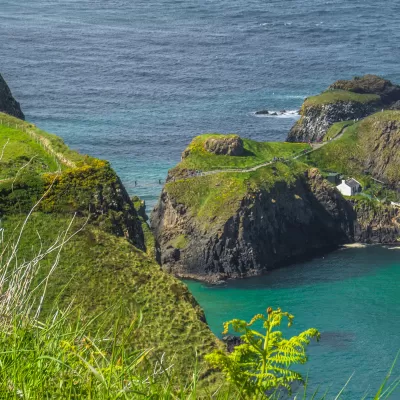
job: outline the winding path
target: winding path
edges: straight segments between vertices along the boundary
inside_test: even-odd
[[[244,173],[253,172],[257,170],[266,166],[271,165],[277,162],[282,160],[277,160],[273,161],[269,161],[252,167],[246,168],[236,168],[226,169],[214,170],[203,172],[199,172],[198,176],[206,176],[221,173],[231,172],[240,173]],[[333,138],[329,141],[324,142],[320,143],[311,143],[312,149],[306,152],[302,152],[294,157],[283,160],[284,162],[291,159],[294,160],[313,152],[319,149],[329,143],[342,137],[349,125],[343,127],[339,133]]]

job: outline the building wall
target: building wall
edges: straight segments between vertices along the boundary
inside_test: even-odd
[[[354,194],[353,192],[352,194],[352,188],[348,186],[345,184],[341,183],[341,184],[337,186],[337,188],[343,195],[350,196]]]

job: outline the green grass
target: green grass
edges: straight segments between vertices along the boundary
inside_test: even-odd
[[[206,134],[194,138],[188,147],[189,155],[179,163],[176,169],[183,169],[207,171],[225,169],[240,169],[253,167],[270,161],[275,157],[291,158],[305,149],[309,149],[309,145],[302,143],[270,142],[258,142],[248,139],[243,139],[245,152],[243,156],[216,155],[205,150],[204,144],[207,139],[214,137],[221,137],[222,135],[212,134]],[[229,135],[223,135],[225,137],[229,137]]]
[[[14,178],[22,167],[25,166],[24,170],[36,173],[55,172],[58,168],[58,164],[54,158],[50,155],[35,141],[27,134],[21,130],[14,127],[9,127],[6,125],[0,125],[0,153],[4,155],[0,161],[0,179]]]
[[[277,182],[281,182],[290,185],[303,173],[306,168],[304,165],[295,161],[291,161],[287,163],[277,162],[271,165],[260,168],[255,171],[242,173],[238,172],[223,172],[209,175],[171,181],[165,185],[165,189],[174,200],[188,208],[190,213],[202,224],[206,226],[217,225],[217,221],[225,221],[235,214],[240,207],[243,199],[247,196],[251,196],[260,189],[268,190],[272,189]]]
[[[371,177],[364,174],[367,167],[366,160],[372,160],[372,166],[371,175],[376,171],[380,171],[384,180],[395,185],[400,181],[400,155],[396,148],[396,138],[400,138],[400,128],[394,130],[390,136],[388,134],[387,139],[382,140],[381,136],[383,131],[392,125],[400,122],[400,111],[386,111],[376,113],[348,127],[341,138],[333,141],[329,143],[317,150],[299,158],[304,162],[325,171],[333,171],[341,173],[348,176],[352,176],[356,178],[366,186],[371,185]]]
[[[100,319],[91,326],[105,336],[116,320],[114,313],[106,313],[108,309],[118,309],[122,313],[119,321],[121,328],[127,328],[140,314],[141,324],[129,338],[125,348],[135,351],[151,348],[154,357],[161,357],[164,352],[167,363],[176,364],[176,368],[183,376],[187,376],[186,365],[194,365],[196,359],[217,346],[217,341],[205,322],[203,312],[185,285],[170,275],[164,272],[154,260],[130,244],[126,240],[107,233],[93,225],[89,224],[63,247],[60,263],[51,277],[43,309],[44,315],[50,315],[55,306],[64,309],[72,303],[80,312],[79,320],[83,325],[99,314],[104,313]],[[17,255],[20,260],[33,258],[39,247],[47,248],[68,225],[70,219],[64,215],[34,213],[24,231]],[[9,238],[26,215],[13,215],[2,219],[2,226],[6,233]],[[34,282],[38,282],[46,276],[57,254],[50,254],[43,261]],[[76,232],[85,222],[85,218],[76,218],[71,231]]]
[[[369,103],[380,103],[380,96],[373,94],[362,94],[348,91],[344,90],[328,90],[318,95],[309,97],[306,99],[302,107],[307,108],[311,106],[316,106],[334,103],[341,102],[355,102],[364,104]]]
[[[335,123],[329,128],[323,139],[324,142],[327,141],[331,140],[335,138],[342,132],[344,128],[350,126],[354,124],[354,120],[351,120],[347,121],[343,121]]]
[[[46,132],[38,128],[33,124],[16,118],[0,112],[0,139],[2,144],[9,138],[11,142],[17,142],[24,143],[24,149],[31,155],[36,155],[36,150],[39,156],[45,157],[43,156],[47,155],[47,161],[52,164],[53,169],[57,164],[54,159],[54,156],[49,154],[44,148],[33,139],[32,140],[32,134],[39,136],[48,142],[54,151],[61,154],[73,162],[78,166],[89,164],[97,160],[87,155],[83,155],[69,148],[60,137]],[[12,151],[9,151],[10,159],[15,159],[17,154],[14,155]],[[61,169],[65,169],[67,167],[59,162]],[[17,133],[19,137],[14,137],[15,133]],[[7,130],[11,128],[11,132]]]
[[[186,365],[187,375],[191,377],[185,382],[174,365],[163,362],[154,362],[151,358],[152,349],[131,350],[126,347],[126,343],[141,325],[140,318],[134,319],[128,328],[120,330],[119,320],[122,315],[116,311],[114,324],[106,340],[95,328],[91,330],[91,323],[84,325],[77,319],[71,317],[70,313],[57,310],[52,316],[42,323],[16,317],[7,331],[0,331],[0,388],[1,398],[5,400],[27,399],[34,400],[50,399],[59,400],[81,400],[85,399],[110,400],[152,399],[157,400],[244,400],[249,399],[242,388],[234,388],[232,384],[222,381],[217,388],[204,384],[204,370],[195,364]],[[371,383],[375,387],[360,399],[388,400],[398,393],[400,379],[394,376],[397,356],[382,383]],[[346,390],[351,381],[351,377],[337,394],[319,387],[313,392],[309,389],[307,381],[292,394],[293,398],[305,400],[326,400],[330,398],[340,399],[347,395]],[[278,391],[268,396],[261,394],[251,396],[251,400],[275,400],[287,398]]]

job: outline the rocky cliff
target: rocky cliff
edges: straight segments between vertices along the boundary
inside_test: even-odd
[[[11,91],[3,78],[0,73],[0,112],[3,112],[12,116],[14,116],[20,119],[24,119],[24,115],[20,108],[20,104],[16,101],[12,95]]]
[[[228,277],[238,277],[256,274],[275,266],[324,249],[331,249],[340,244],[353,241],[355,214],[351,206],[332,188],[323,179],[317,170],[312,169],[297,177],[294,183],[289,184],[280,180],[269,190],[262,189],[246,193],[241,200],[237,209],[229,218],[210,224],[206,227],[202,226],[187,206],[178,202],[167,188],[163,191],[158,205],[155,209],[152,218],[152,225],[160,251],[159,256],[163,267],[177,275],[215,280]]]
[[[301,117],[292,128],[288,134],[287,141],[296,142],[321,141],[324,137],[331,125],[337,122],[349,120],[357,120],[365,117],[373,113],[379,109],[393,107],[400,98],[400,86],[393,84],[389,81],[374,75],[366,75],[362,77],[357,77],[351,80],[340,80],[329,86],[328,90],[318,95],[306,99],[301,108],[300,113]]]
[[[179,276],[196,278],[214,282],[229,277],[239,277],[258,274],[276,266],[332,249],[342,244],[357,241],[368,243],[395,243],[400,237],[400,209],[365,198],[345,199],[332,184],[325,180],[319,169],[308,166],[306,156],[300,162],[296,160],[276,161],[257,169],[214,171],[204,172],[199,176],[188,174],[185,167],[195,160],[198,165],[208,166],[207,160],[216,160],[214,156],[195,152],[196,147],[192,144],[179,165],[171,171],[159,201],[152,214],[152,228],[156,238],[159,261],[164,269]],[[227,165],[227,156],[219,156],[222,164]],[[249,152],[246,140],[245,151]],[[283,145],[279,151],[285,151]],[[200,163],[200,154],[204,159]],[[200,140],[196,137],[197,146]]]

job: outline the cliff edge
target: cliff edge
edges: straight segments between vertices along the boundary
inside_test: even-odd
[[[20,119],[24,120],[24,115],[20,107],[20,105],[14,98],[9,87],[3,78],[0,73],[0,112],[2,112]]]
[[[375,75],[366,75],[362,77],[356,77],[351,80],[340,80],[329,86],[327,90],[318,95],[306,98],[300,110],[301,117],[291,129],[287,137],[287,141],[292,142],[315,142],[322,141],[328,130],[333,124],[337,122],[361,119],[379,110],[395,107],[400,98],[400,86],[394,84],[387,80]]]

